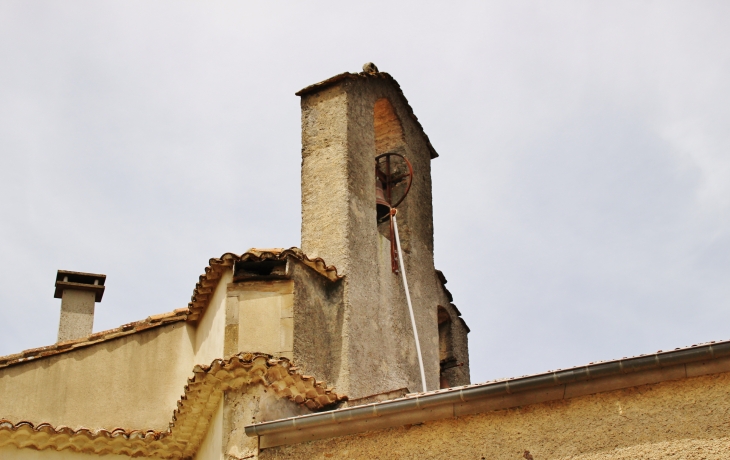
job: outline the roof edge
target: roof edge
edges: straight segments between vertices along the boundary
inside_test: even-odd
[[[415,114],[410,104],[405,96],[399,83],[389,74],[385,72],[365,73],[367,72],[355,73],[346,72],[334,76],[322,81],[308,86],[296,92],[295,95],[302,97],[319,91],[335,85],[343,81],[349,80],[368,79],[385,79],[394,85],[397,93],[402,99],[408,111],[408,114],[415,123],[423,136],[430,154],[430,158],[434,159],[439,156],[432,144],[422,125]]]
[[[436,274],[442,289],[446,296],[449,302],[449,305],[456,311],[457,317],[460,322],[464,327],[469,334],[471,331],[468,325],[462,316],[461,312],[458,308],[453,302],[453,295],[446,286],[447,280],[445,276],[441,270],[436,269]]]
[[[344,72],[331,77],[316,83],[310,85],[295,92],[295,95],[300,97],[317,91],[324,89],[342,81],[350,79],[355,79],[362,75],[363,76],[367,74]]]
[[[34,424],[28,421],[13,422],[0,418],[0,446],[11,445],[21,448],[68,450],[99,455],[112,454],[165,458],[192,458],[197,452],[207,432],[212,416],[225,392],[254,384],[262,384],[273,391],[278,397],[315,410],[346,400],[348,396],[337,393],[324,382],[303,374],[286,358],[278,358],[262,353],[241,352],[226,359],[216,359],[209,365],[196,365],[178,402],[168,429],[164,431],[148,430],[129,430],[122,428],[92,430],[85,428],[74,429],[64,426],[53,426],[47,423]]]
[[[166,313],[150,316],[144,320],[125,324],[116,328],[98,332],[81,338],[61,342],[43,347],[28,349],[12,355],[0,356],[0,369],[34,360],[54,356],[115,339],[128,336],[143,331],[186,320],[188,316],[188,308],[183,308]]]
[[[270,260],[285,260],[289,257],[293,258],[306,265],[330,281],[334,282],[343,278],[334,266],[327,265],[323,259],[318,257],[311,259],[299,248],[292,247],[288,249],[277,248],[269,249],[260,249],[252,248],[240,255],[232,253],[225,253],[221,257],[209,259],[209,264],[205,269],[205,273],[199,277],[199,280],[195,287],[188,306],[189,312],[188,321],[197,322],[204,313],[225,270],[234,266],[238,262],[260,262]]]
[[[259,436],[261,448],[295,443],[402,425],[489,411],[559,399],[565,399],[623,388],[715,373],[730,372],[730,340],[635,357],[592,364],[575,368],[431,392],[408,395],[404,398],[250,425],[244,428],[249,437]],[[499,397],[501,403],[489,405],[482,402]],[[611,379],[615,379],[615,385],[598,385]],[[634,377],[643,374],[647,376],[643,379]],[[709,366],[702,366],[708,362],[714,362]]]

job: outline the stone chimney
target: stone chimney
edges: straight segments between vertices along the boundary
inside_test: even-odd
[[[58,343],[87,336],[92,334],[95,303],[101,301],[105,288],[104,286],[106,275],[58,270],[56,280],[54,298],[62,298],[58,338]]]

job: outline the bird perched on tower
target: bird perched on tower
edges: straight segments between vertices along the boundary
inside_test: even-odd
[[[364,73],[373,74],[380,72],[375,64],[371,62],[368,62],[364,64],[362,68]]]

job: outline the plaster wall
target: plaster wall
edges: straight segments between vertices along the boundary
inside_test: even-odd
[[[352,224],[349,219],[348,148],[348,104],[347,95],[341,86],[334,86],[302,99],[301,104],[302,112],[302,250],[311,258],[322,257],[329,264],[336,266],[341,273],[346,273],[349,269],[349,250],[347,239]]]
[[[337,384],[339,376],[343,373],[342,363],[344,307],[343,306],[343,281],[332,282],[300,263],[291,261],[291,273],[294,289],[293,317],[294,323],[293,338],[294,350],[293,359],[295,364],[301,368],[303,373],[315,376],[318,380],[328,382],[341,391]]]
[[[47,449],[39,451],[32,449],[18,449],[12,446],[0,447],[0,459],[7,460],[90,460],[94,459],[115,460],[129,460],[130,456],[121,455],[107,454],[103,456],[93,455],[78,453],[68,450],[57,451],[52,449]]]
[[[178,322],[46,358],[30,361],[0,369],[0,417],[16,422],[24,420],[35,424],[48,423],[54,426],[64,425],[75,429],[82,428],[112,430],[120,426],[126,429],[163,430],[167,428],[185,383],[192,373],[194,329],[185,322]]]
[[[293,359],[293,282],[289,280],[277,280],[275,281],[247,281],[229,284],[227,291],[228,298],[226,320],[226,355],[242,352],[258,352]]]
[[[466,325],[460,318],[458,310],[444,290],[441,290],[439,305],[445,309],[449,316],[450,320],[448,325],[450,342],[449,347],[453,357],[453,361],[441,367],[442,387],[447,388],[471,384],[470,373],[468,342],[468,330]]]
[[[379,232],[376,220],[374,159],[376,155],[374,124],[374,108],[376,101],[387,98],[402,126],[402,144],[397,149],[412,162],[415,174],[410,194],[399,208],[398,220],[429,390],[439,388],[439,368],[437,310],[440,289],[433,262],[433,229],[431,196],[430,151],[405,102],[395,86],[387,79],[373,77],[342,81],[336,85],[302,97],[302,248],[309,256],[321,256],[346,276],[343,282],[343,300],[342,361],[335,385],[354,399],[405,387],[413,391],[422,391],[417,358],[401,277],[392,273],[388,240]],[[388,145],[396,143],[389,138]]]
[[[191,362],[190,369],[196,364],[203,364],[208,365],[215,359],[224,357],[224,334],[226,323],[226,311],[227,285],[232,281],[232,269],[227,269],[222,275],[210,301],[196,329],[195,338],[195,352],[194,363]]]
[[[211,420],[206,435],[195,456],[195,460],[222,460],[224,457],[222,444],[224,435],[223,432],[223,399],[218,407]]]
[[[311,413],[306,407],[298,405],[287,399],[276,396],[273,392],[262,385],[255,384],[246,386],[241,390],[227,392],[225,396],[222,422],[223,432],[222,443],[226,460],[257,458],[258,450],[258,438],[248,437],[245,433],[245,426],[253,423],[278,419]]]
[[[727,426],[730,415],[730,374],[723,373],[635,387],[571,399],[524,406],[512,409],[429,422],[421,424],[262,450],[258,458],[268,460],[288,458],[366,458],[371,459],[412,458],[516,459],[531,458],[535,460],[560,459],[600,460],[609,459],[726,459],[730,441]]]

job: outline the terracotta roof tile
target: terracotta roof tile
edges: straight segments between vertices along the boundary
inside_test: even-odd
[[[414,113],[398,82],[389,74],[385,72],[371,73],[352,73],[346,72],[327,79],[318,83],[313,84],[302,89],[295,93],[298,97],[321,90],[345,80],[366,79],[382,79],[388,81],[393,84],[408,110],[410,116],[419,129],[425,140],[429,150],[432,159],[439,156],[432,145],[420,122]]]
[[[151,316],[144,320],[123,325],[114,329],[98,332],[82,338],[60,342],[53,345],[26,350],[15,354],[0,357],[0,368],[2,368],[36,359],[52,356],[117,338],[133,334],[145,330],[158,327],[175,322],[187,320],[188,314],[188,309],[184,308],[167,313]]]
[[[196,366],[173,415],[169,428],[165,431],[112,429],[108,430],[71,429],[63,426],[54,427],[46,423],[35,426],[28,421],[13,422],[0,419],[0,447],[11,445],[41,450],[51,448],[57,450],[68,449],[77,452],[101,455],[106,454],[119,454],[133,456],[149,456],[161,458],[187,458],[193,456],[200,446],[213,414],[225,392],[253,384],[261,384],[271,389],[280,397],[289,399],[310,409],[317,410],[347,399],[322,382],[317,382],[313,377],[300,375],[287,359],[259,353],[241,353],[225,360],[217,359],[208,366]]]
[[[299,248],[293,247],[288,249],[275,248],[271,249],[259,249],[253,248],[241,255],[226,253],[219,258],[210,259],[209,266],[205,268],[205,273],[201,275],[188,305],[190,313],[188,317],[188,321],[196,321],[202,316],[219,281],[225,268],[231,267],[237,262],[258,262],[272,260],[284,261],[289,257],[296,259],[332,281],[336,281],[342,278],[337,272],[335,267],[326,265],[322,258],[309,259]]]

